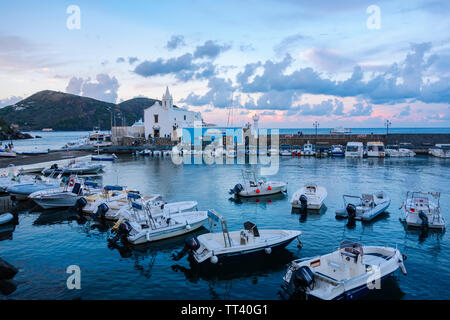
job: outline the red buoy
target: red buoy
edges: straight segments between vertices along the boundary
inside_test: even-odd
[[[260,191],[259,188],[258,190],[257,188],[256,193],[258,193],[259,195]]]
[[[268,186],[268,190],[272,190],[272,187],[270,186]]]

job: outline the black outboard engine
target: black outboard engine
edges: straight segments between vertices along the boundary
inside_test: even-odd
[[[304,214],[307,212],[307,199],[306,195],[302,194],[299,199],[299,200],[301,204],[301,213]]]
[[[353,204],[349,203],[346,208],[346,209],[348,216],[349,219],[355,219],[356,215],[356,206]]]
[[[420,210],[418,214],[418,215],[421,220],[421,227],[424,231],[428,230],[429,224],[428,218],[424,211]]]
[[[81,209],[85,207],[87,203],[87,201],[84,197],[80,197],[82,198],[79,198],[76,202],[74,206],[74,209],[78,210],[76,211],[81,211]]]
[[[236,194],[236,195],[244,189],[242,185],[240,184],[236,184],[234,188],[232,190],[231,188],[229,193],[232,194]]]
[[[108,239],[107,239],[110,244],[115,244],[120,240],[124,240],[129,234],[132,228],[130,224],[126,221],[124,221],[118,226],[117,230],[113,231]]]
[[[58,164],[54,163],[56,164],[52,164],[50,168],[50,169],[55,170],[59,169],[58,168]]]
[[[314,284],[314,275],[309,266],[303,266],[292,272],[291,278],[289,284],[290,289],[292,294],[293,293],[301,292],[305,293],[307,288],[312,289]]]
[[[103,219],[105,218],[105,215],[109,209],[108,205],[105,203],[103,203],[99,205],[96,212],[94,214],[94,218],[99,218],[99,217]]]
[[[183,257],[189,252],[193,252],[199,249],[200,248],[200,244],[197,238],[196,237],[192,237],[185,240],[185,245],[184,247],[179,253],[173,254],[172,255],[173,260],[177,261],[181,259]]]

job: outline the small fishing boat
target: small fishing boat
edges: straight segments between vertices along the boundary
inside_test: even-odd
[[[356,242],[345,240],[340,245],[338,250],[325,255],[295,260],[291,262],[283,279],[284,283],[283,288],[290,295],[303,294],[310,298],[325,300],[348,300],[360,298],[372,290],[381,288],[381,281],[395,273],[399,268],[406,276],[406,270],[404,263],[406,256],[401,254],[398,249],[385,246],[363,246]]]
[[[95,164],[88,161],[82,162],[76,162],[74,161],[63,167],[58,167],[58,165],[54,164],[49,168],[42,171],[44,175],[53,174],[76,175],[93,174],[97,174],[103,170],[104,166],[103,164]]]
[[[381,157],[381,158],[385,157],[385,152],[384,143],[382,142],[376,141],[374,142],[367,142],[367,157]]]
[[[161,157],[162,155],[162,151],[158,150],[154,150],[156,151],[153,151],[153,156],[156,157]]]
[[[230,189],[229,193],[239,196],[244,197],[262,196],[274,194],[287,191],[287,182],[277,181],[267,181],[261,178],[257,179],[255,171],[250,170],[242,170],[243,184],[236,184],[234,188]]]
[[[243,230],[229,232],[227,226],[225,218],[217,213],[213,209],[206,212],[209,219],[210,233],[203,234],[186,240],[184,249],[177,254],[172,256],[174,260],[178,260],[187,254],[197,263],[202,264],[224,264],[234,260],[239,262],[243,257],[251,255],[261,254],[269,256],[273,252],[284,248],[295,239],[301,235],[301,231],[293,230],[285,230],[267,229],[259,230],[255,224],[249,221],[245,222]],[[223,232],[212,233],[214,224],[220,224]]]
[[[146,150],[142,150],[136,153],[139,155],[144,156],[148,156],[152,155],[152,151],[148,149],[144,149]]]
[[[428,153],[436,157],[443,158],[450,158],[450,144],[436,144],[435,147],[430,148]]]
[[[327,192],[325,188],[312,183],[309,183],[295,192],[291,199],[291,203],[293,208],[303,209],[318,210],[322,207],[324,201],[327,196]]]
[[[358,220],[369,221],[373,219],[382,213],[386,211],[390,204],[391,200],[384,191],[380,191],[372,194],[362,194],[360,198],[360,196],[347,195],[343,195],[344,204],[344,208],[336,211],[336,216],[342,218],[352,218]]]
[[[331,156],[334,157],[343,157],[345,156],[344,147],[341,145],[333,145],[331,149]]]
[[[82,183],[71,176],[68,184],[65,185],[65,186],[54,189],[44,190],[35,192],[29,195],[29,198],[32,200],[42,208],[45,209],[55,208],[72,207],[76,207],[80,198],[85,197],[101,192],[101,188],[100,190],[98,184],[90,182],[85,182],[82,186]]]
[[[4,214],[0,214],[0,225],[6,224],[10,222],[14,217],[11,213],[2,213]]]
[[[132,210],[132,202],[138,200],[153,213],[159,213],[164,212],[168,214],[173,214],[180,212],[197,210],[198,203],[195,201],[182,201],[169,203],[165,202],[161,195],[157,194],[151,195],[141,195],[137,192],[128,192],[127,197],[114,200],[106,203],[107,207],[103,207],[104,212],[101,212],[106,220],[118,220],[122,218],[129,218]]]
[[[301,153],[302,156],[314,156],[315,154],[315,152],[312,144],[308,141],[303,147],[303,149]]]
[[[53,189],[58,188],[60,184],[59,180],[55,179],[44,179],[37,175],[32,181],[26,179],[24,182],[15,184],[8,187],[6,190],[11,196],[18,200],[27,200],[29,195],[35,192],[40,191]]]
[[[280,156],[291,156],[292,152],[291,151],[291,145],[287,144],[281,144],[280,147]]]
[[[330,129],[330,134],[347,134],[351,133],[351,128],[336,127],[331,130]]]
[[[34,168],[29,168],[25,169],[23,168],[19,169],[19,174],[38,174],[42,173],[42,171],[46,168],[44,167],[36,167]]]
[[[270,148],[268,152],[268,155],[272,156],[276,155],[279,155],[280,154],[280,150],[277,148]]]
[[[164,211],[157,213],[153,212],[149,206],[142,202],[132,201],[132,214],[127,218],[122,218],[113,226],[109,237],[110,241],[115,242],[121,238],[125,239],[130,243],[136,245],[174,237],[188,233],[198,229],[207,221],[208,216],[206,211],[202,211],[180,212],[173,214],[168,213]],[[134,200],[140,200],[137,194]]]
[[[358,158],[363,158],[364,154],[364,147],[362,142],[348,142],[346,146],[345,155],[345,157]]]
[[[404,220],[407,226],[412,227],[428,228],[444,230],[446,227],[445,221],[440,211],[440,192],[432,192],[408,191],[405,202],[402,205],[404,216]]]
[[[170,157],[172,153],[170,150],[167,150],[163,151],[163,157]]]
[[[0,157],[10,157],[12,158],[17,156],[16,152],[12,151],[14,150],[8,149],[4,149],[0,148]]]

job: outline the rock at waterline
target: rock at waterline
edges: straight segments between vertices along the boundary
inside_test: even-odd
[[[17,286],[17,282],[13,280],[0,280],[0,293],[6,296],[10,294],[16,290]]]

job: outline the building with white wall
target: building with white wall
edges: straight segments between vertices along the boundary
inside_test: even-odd
[[[198,121],[202,122],[201,112],[195,112],[173,106],[173,98],[169,91],[168,87],[166,87],[166,91],[163,96],[161,102],[156,102],[151,106],[144,110],[144,118],[145,136],[148,140],[149,137],[170,137],[173,139],[177,139],[181,134],[182,128],[190,128],[194,127],[194,122]]]

